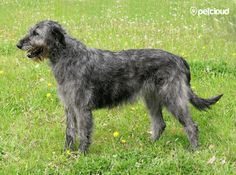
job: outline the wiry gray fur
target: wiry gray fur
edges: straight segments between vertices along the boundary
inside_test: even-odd
[[[193,121],[189,113],[188,106],[189,100],[197,109],[202,110],[208,108],[219,100],[222,95],[208,99],[203,99],[194,94],[190,87],[190,70],[188,64],[183,58],[162,50],[156,49],[138,49],[126,50],[115,52],[91,48],[87,47],[79,41],[69,36],[59,24],[53,21],[46,20],[38,23],[30,29],[29,34],[24,37],[17,45],[18,48],[29,51],[27,56],[37,61],[45,58],[49,58],[52,70],[57,82],[59,95],[64,104],[67,118],[67,123],[65,149],[75,149],[75,143],[77,133],[80,139],[79,149],[83,152],[87,151],[91,141],[91,134],[93,126],[92,111],[94,109],[105,107],[112,107],[134,99],[138,95],[142,95],[149,111],[152,123],[152,138],[155,140],[159,139],[164,130],[166,125],[163,119],[162,112],[162,108],[165,107],[176,117],[183,126],[191,143],[194,148],[198,146],[198,127]]]

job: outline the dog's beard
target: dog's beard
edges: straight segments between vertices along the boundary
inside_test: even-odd
[[[27,57],[34,61],[38,62],[42,61],[48,57],[48,56],[47,52],[48,53],[46,48],[42,47],[36,47],[32,48],[28,50],[27,51]]]

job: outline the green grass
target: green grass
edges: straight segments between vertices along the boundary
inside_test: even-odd
[[[0,174],[146,174],[234,174],[236,169],[236,50],[235,1],[186,1],[148,0],[144,1],[130,0],[112,0],[46,1],[42,0],[38,1],[8,1],[2,0],[0,4],[0,156]],[[190,152],[187,138],[180,124],[164,110],[167,128],[160,140],[154,143],[149,138],[149,120],[144,106],[141,100],[134,104],[119,107],[109,110],[105,109],[94,111],[95,126],[92,145],[88,154],[76,157],[67,155],[62,151],[64,142],[65,123],[63,108],[56,95],[56,83],[46,62],[38,64],[26,59],[24,53],[15,48],[16,41],[25,34],[29,27],[43,19],[51,19],[59,21],[67,30],[70,34],[78,38],[90,47],[115,50],[134,48],[160,48],[185,57],[191,67],[193,88],[201,97],[209,97],[224,92],[224,97],[210,110],[206,112],[200,112],[191,107],[192,115],[200,129],[200,148],[194,152]],[[192,16],[189,9],[193,6],[199,8],[230,8],[230,14],[226,16]],[[117,139],[112,136],[115,130],[121,134]],[[216,160],[212,163],[207,162],[215,155]],[[120,143],[121,138],[127,140],[125,144]],[[53,87],[48,87],[48,83],[52,83]],[[51,97],[47,98],[47,93],[51,93]]]

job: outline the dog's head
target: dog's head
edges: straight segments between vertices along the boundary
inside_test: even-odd
[[[27,51],[27,57],[28,57],[35,61],[41,61],[46,58],[48,58],[50,50],[56,47],[64,46],[65,44],[65,36],[66,32],[64,30],[58,23],[53,21],[46,20],[38,23],[31,28],[26,36],[21,39],[17,44],[17,47],[22,50]]]

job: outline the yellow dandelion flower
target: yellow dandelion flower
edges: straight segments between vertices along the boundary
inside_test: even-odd
[[[0,70],[0,75],[4,74],[4,71],[2,70]]]
[[[135,107],[131,107],[131,110],[135,111]]]
[[[47,93],[46,97],[47,95],[47,98],[51,97],[51,93]]]
[[[124,140],[123,138],[121,141],[122,144],[125,144],[126,142],[125,138]]]
[[[71,155],[71,154],[70,150],[67,150],[66,153],[67,155]]]
[[[52,84],[50,83],[48,83],[48,87],[52,87]]]
[[[203,46],[202,49],[205,49],[207,47]]]
[[[119,135],[119,131],[118,133],[117,131],[113,133],[114,138],[115,137],[118,137]]]

